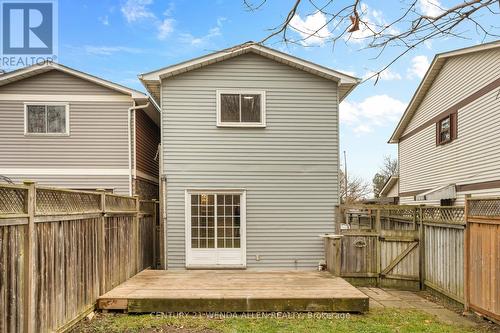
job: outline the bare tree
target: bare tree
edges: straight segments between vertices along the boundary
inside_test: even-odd
[[[368,197],[371,193],[371,187],[369,183],[363,179],[349,174],[347,178],[347,187],[343,170],[339,170],[340,186],[340,196],[342,203],[352,203],[357,202]]]
[[[382,189],[391,176],[398,174],[398,163],[397,159],[393,158],[389,155],[384,156],[382,165],[379,170],[374,176],[372,181],[373,185],[373,192],[375,197],[378,198]]]
[[[394,1],[394,6],[400,6],[398,13],[388,21],[371,19],[366,6],[359,0],[336,1],[332,0],[295,0],[285,17],[278,25],[270,29],[270,33],[259,42],[266,43],[272,40],[292,44],[306,45],[309,40],[318,38],[327,43],[331,43],[334,47],[337,42],[358,39],[366,40],[363,49],[376,49],[375,59],[387,51],[398,47],[397,53],[388,62],[366,79],[375,78],[377,82],[382,72],[388,68],[404,55],[426,42],[445,37],[466,38],[470,32],[466,29],[471,27],[476,31],[472,32],[481,36],[484,40],[489,37],[499,38],[498,27],[484,23],[493,16],[492,22],[499,14],[500,0],[455,0],[456,4],[443,8],[438,1],[428,0],[404,0]],[[305,31],[299,27],[293,25],[293,20],[301,6],[325,16],[327,22],[311,31]],[[246,8],[253,11],[264,8],[267,0],[261,0],[257,3],[253,3],[248,0],[243,0]],[[419,7],[420,1],[427,1],[427,5],[431,7],[433,15],[425,14]],[[330,32],[327,36],[321,33],[325,28]],[[297,32],[291,35],[290,30]],[[466,27],[465,23],[472,23]]]

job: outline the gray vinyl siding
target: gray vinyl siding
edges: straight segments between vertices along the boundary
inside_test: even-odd
[[[5,94],[23,94],[46,95],[115,95],[120,94],[116,91],[57,70],[52,70],[41,74],[21,80],[13,82],[4,86],[0,87],[0,93]]]
[[[164,168],[167,180],[167,238],[168,268],[181,268],[185,266],[185,233],[184,190],[189,189],[241,188],[247,190],[247,268],[312,269],[323,259],[323,245],[320,234],[334,231],[334,207],[338,202],[338,108],[336,83],[253,54],[246,54],[162,81],[162,110]],[[216,128],[216,90],[223,88],[243,88],[265,90],[267,102],[266,108],[267,128]],[[262,259],[256,262],[256,254]]]
[[[400,192],[415,191],[434,188],[449,184],[470,184],[489,181],[500,180],[500,156],[499,152],[500,142],[500,102],[497,88],[459,110],[457,116],[458,126],[457,139],[446,145],[436,146],[436,130],[434,124],[399,143],[400,173]],[[462,88],[463,93],[458,100],[464,98],[496,79],[500,76],[500,49],[494,51],[487,51],[470,55],[452,58],[447,62],[439,76],[444,72],[447,76],[447,80],[436,80],[431,89],[433,99],[446,106],[426,113],[426,118],[416,118],[415,122],[422,122],[439,113],[458,101],[448,102],[448,96],[454,96],[458,80],[461,86],[467,85],[474,88],[466,90]],[[457,193],[457,204],[463,204],[465,194],[471,194],[475,196],[494,195],[500,195],[500,189],[491,189],[487,190]],[[439,204],[439,201],[415,201],[413,197],[401,197],[401,204]],[[455,75],[449,78],[450,71],[448,67],[452,67]],[[422,111],[418,108],[416,116]],[[490,59],[496,59],[494,64]],[[475,71],[470,71],[471,66]]]
[[[67,175],[27,175],[6,174],[4,175],[17,180],[30,179],[39,181],[45,185],[74,188],[83,184],[82,179],[85,178],[91,188],[99,187],[114,188],[120,193],[128,193],[128,156],[127,111],[133,104],[132,99],[124,99],[122,94],[115,92],[111,95],[109,89],[66,75],[56,75],[50,74],[51,80],[47,82],[47,75],[57,70],[0,87],[0,94],[14,93],[19,94],[35,94],[54,95],[53,102],[58,102],[59,94],[109,95],[109,101],[69,101],[70,125],[70,136],[36,136],[24,135],[24,100],[0,100],[0,169],[38,169],[42,174],[44,169],[64,169]],[[105,171],[100,175],[83,177],[77,173],[72,175],[70,169],[120,169],[120,175],[110,175]],[[16,86],[16,90],[12,92],[12,86]],[[80,90],[75,82],[80,84]],[[22,83],[26,83],[27,89]]]

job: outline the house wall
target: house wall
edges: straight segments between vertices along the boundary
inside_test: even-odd
[[[498,89],[495,89],[457,111],[458,131],[457,139],[448,144],[436,146],[436,125],[432,124],[419,132],[399,142],[400,182],[400,193],[427,190],[449,184],[473,184],[500,180],[500,155],[498,151],[500,140],[498,128],[500,121],[500,101],[498,97]],[[404,133],[407,133],[500,77],[500,48],[495,50],[487,51],[450,58],[445,64]],[[456,204],[464,204],[464,195],[500,195],[500,188],[494,189],[458,191]],[[401,197],[401,204],[439,204],[439,201],[415,201],[413,196]]]
[[[59,71],[53,70],[45,73],[0,87],[0,174],[7,176],[18,182],[24,179],[33,179],[43,185],[83,189],[107,188],[119,193],[128,194],[129,182],[128,156],[127,109],[132,106],[132,99],[128,96]],[[48,99],[53,102],[68,102],[70,110],[70,136],[34,136],[24,135],[24,102],[46,101]]]
[[[334,231],[334,206],[339,203],[338,184],[338,108],[336,83],[253,54],[246,54],[162,81],[162,111],[164,168],[167,181],[166,191],[168,268],[181,268],[185,266],[184,197],[186,189],[205,188],[243,188],[247,190],[247,268],[295,269],[313,269],[323,257],[323,241],[317,235]],[[267,128],[216,128],[216,90],[220,88],[246,88],[266,90]],[[258,254],[261,261],[255,261]]]

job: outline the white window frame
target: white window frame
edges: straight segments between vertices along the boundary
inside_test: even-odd
[[[259,128],[266,127],[266,91],[262,90],[240,89],[220,89],[216,91],[217,99],[216,103],[217,113],[217,127],[255,127]],[[221,122],[221,94],[243,94],[260,95],[261,103],[260,102],[261,108],[261,120],[259,123],[255,122]],[[241,100],[240,102],[240,113],[241,111]]]
[[[40,136],[49,137],[53,136],[57,137],[64,136],[70,136],[70,108],[69,103],[65,102],[24,102],[24,136]],[[34,133],[28,132],[28,106],[32,105],[56,106],[65,106],[65,125],[66,133]]]
[[[216,267],[221,268],[246,268],[247,242],[247,235],[246,231],[247,223],[247,214],[246,210],[247,204],[247,190],[243,188],[209,188],[205,189],[201,188],[189,188],[185,190],[185,268],[212,268]],[[240,248],[209,248],[205,249],[201,248],[191,248],[191,196],[193,194],[219,194],[226,195],[230,194],[235,195],[240,195]],[[193,252],[206,252],[210,255],[213,253],[218,253],[218,251],[225,252],[239,252],[241,259],[240,263],[235,265],[227,264],[202,264],[192,263]],[[217,216],[215,211],[214,223],[217,223]],[[214,209],[218,209],[216,205]]]

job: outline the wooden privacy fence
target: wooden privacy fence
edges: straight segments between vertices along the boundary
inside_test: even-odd
[[[467,221],[466,237],[465,246],[466,250],[465,271],[466,275],[465,284],[465,303],[466,309],[471,309],[497,321],[500,321],[500,198],[490,198],[486,199],[470,199],[466,201]]]
[[[157,204],[152,202],[140,202],[137,197],[130,197],[101,192],[86,192],[40,187],[30,181],[18,186],[0,185],[0,332],[44,332],[64,329],[93,309],[96,298],[144,269],[153,265],[154,260],[153,247]]]
[[[368,205],[341,207],[341,227],[338,231],[342,237],[338,240],[340,244],[340,275],[356,283],[410,289],[419,289],[425,286],[434,289],[463,304],[463,241],[465,224],[463,207],[384,206]]]

